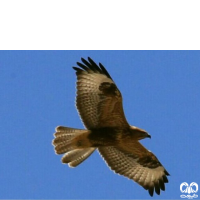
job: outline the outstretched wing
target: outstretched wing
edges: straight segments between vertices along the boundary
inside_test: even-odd
[[[148,190],[150,195],[153,196],[154,190],[158,194],[160,194],[160,189],[164,191],[165,189],[165,185],[168,181],[167,177],[169,174],[164,168],[153,153],[150,152],[146,149],[137,141],[133,144],[131,146],[127,145],[126,148],[111,147],[99,147],[99,151],[102,156],[105,160],[109,167],[117,173],[129,178],[141,185],[144,189]]]
[[[122,104],[122,97],[120,92],[109,74],[101,63],[99,63],[99,67],[91,58],[88,57],[88,61],[82,58],[81,59],[84,64],[77,62],[77,64],[80,68],[76,67],[72,67],[76,70],[77,80],[77,92],[76,105],[83,122],[85,126],[89,129],[104,127],[125,126],[129,126],[124,115]]]

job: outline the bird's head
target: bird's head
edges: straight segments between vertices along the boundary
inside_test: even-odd
[[[131,131],[132,133],[132,137],[134,137],[134,139],[140,140],[146,138],[151,138],[151,135],[150,135],[144,130],[134,126],[130,126]]]

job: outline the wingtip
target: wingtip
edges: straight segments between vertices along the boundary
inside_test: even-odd
[[[156,185],[155,183],[155,190],[156,194],[160,195],[160,186],[158,182]]]
[[[170,175],[167,171],[166,169],[165,171],[164,171],[167,176],[171,176]]]
[[[81,59],[82,62],[85,61],[85,60],[82,56]]]
[[[160,179],[159,181],[159,185],[161,190],[165,191],[165,186],[164,181]]]
[[[164,174],[163,179],[164,183],[168,183],[167,175],[166,177]]]
[[[78,72],[85,71],[89,73],[92,72],[106,75],[106,76],[112,80],[112,79],[108,72],[105,68],[101,63],[99,63],[99,67],[91,58],[91,57],[88,56],[87,59],[86,59],[82,57],[81,58],[82,64],[81,62],[77,62],[75,63],[79,66],[78,67],[74,67],[72,68]],[[78,68],[79,67],[81,68]]]
[[[93,59],[90,58],[92,57],[88,57],[88,61],[92,64],[96,65],[96,64]],[[99,68],[98,65],[97,67]]]
[[[79,69],[78,68],[73,66],[72,68],[75,70]]]
[[[82,64],[80,62],[76,62],[77,65]],[[82,59],[82,58],[81,57],[81,59]]]
[[[149,188],[148,192],[149,190],[149,194],[152,198],[153,196],[154,190],[153,186],[152,188]]]

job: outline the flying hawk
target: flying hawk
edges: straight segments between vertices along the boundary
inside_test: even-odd
[[[145,189],[148,190],[150,195],[153,196],[154,190],[159,196],[161,190],[165,191],[165,185],[168,181],[167,177],[169,174],[159,161],[156,156],[145,148],[139,141],[150,136],[145,130],[129,125],[124,114],[122,103],[122,96],[115,83],[103,65],[99,62],[99,66],[90,58],[88,56],[88,61],[82,58],[81,57],[82,63],[77,62],[78,67],[72,67],[76,71],[77,79],[77,90],[76,105],[81,118],[87,130],[58,126],[56,129],[55,137],[52,144],[55,146],[55,152],[58,154],[65,154],[62,158],[62,163],[67,163],[71,167],[75,167],[81,163],[93,153],[97,148],[100,153],[110,168],[116,172],[135,181]]]

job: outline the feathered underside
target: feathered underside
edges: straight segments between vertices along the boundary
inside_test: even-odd
[[[77,62],[78,67],[72,67],[76,70],[77,80],[77,90],[76,105],[81,118],[87,130],[76,129],[60,126],[56,128],[55,138],[53,142],[57,154],[64,154],[62,161],[64,163],[68,163],[70,167],[75,167],[81,163],[92,154],[95,150],[97,148],[105,161],[112,170],[117,173],[135,181],[145,189],[148,190],[150,195],[153,196],[154,191],[159,195],[161,190],[165,191],[165,185],[168,181],[167,177],[169,174],[154,154],[147,150],[138,140],[134,134],[134,130],[141,131],[141,134],[145,134],[143,130],[133,126],[131,128],[125,117],[122,104],[122,95],[110,75],[102,64],[97,65],[92,59],[88,57],[88,61],[82,58],[82,63]],[[85,145],[84,147],[80,145]]]

